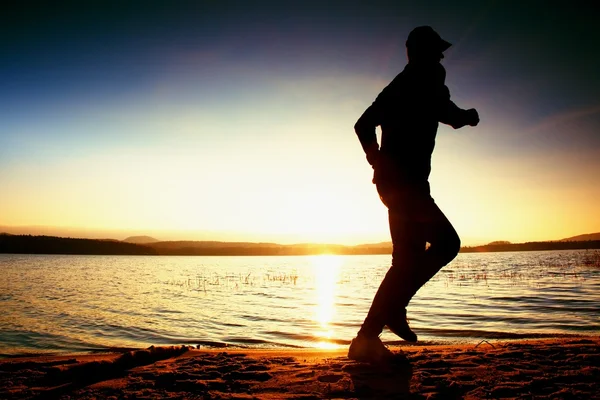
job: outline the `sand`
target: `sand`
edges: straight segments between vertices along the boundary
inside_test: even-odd
[[[392,350],[401,354],[397,363],[375,366],[347,360],[344,350],[331,351],[231,349],[207,350],[186,347],[153,348],[120,354],[44,356],[0,360],[0,398],[21,399],[70,399],[74,398],[93,399],[154,399],[158,398],[189,399],[374,399],[408,398],[413,399],[513,399],[600,399],[600,336],[511,342],[491,341],[465,345],[442,345],[392,346]]]

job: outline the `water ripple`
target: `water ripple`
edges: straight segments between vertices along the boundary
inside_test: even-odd
[[[0,281],[0,354],[46,351],[95,351],[99,349],[145,347],[150,345],[185,344],[220,347],[229,345],[251,347],[318,347],[324,345],[346,345],[359,328],[380,282],[389,267],[390,256],[256,257],[201,257],[0,255],[0,267],[4,279]],[[584,251],[461,254],[419,291],[408,307],[411,325],[423,340],[511,339],[587,333],[600,334],[600,267],[588,262],[589,253]],[[386,341],[398,341],[387,329],[381,337]]]

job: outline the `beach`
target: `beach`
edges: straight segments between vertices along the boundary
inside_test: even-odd
[[[392,363],[373,365],[355,362],[346,358],[346,349],[326,350],[302,349],[297,350],[224,348],[206,349],[188,346],[178,347],[152,347],[148,349],[116,353],[20,357],[0,360],[0,399],[136,398],[141,399],[167,398],[174,399],[343,399],[409,398],[414,399],[482,399],[486,398],[547,399],[600,399],[600,336],[511,341],[484,341],[477,343],[454,345],[428,343],[409,346],[389,346],[399,357]]]

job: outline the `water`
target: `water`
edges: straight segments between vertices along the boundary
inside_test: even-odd
[[[390,263],[389,255],[360,256],[202,257],[7,255],[0,255],[0,355],[48,352],[100,351],[118,347],[146,347],[152,345],[187,344],[213,346],[227,345],[257,347],[306,347],[329,348],[347,345],[361,324],[374,294]],[[419,292],[408,307],[411,325],[423,341],[474,341],[565,334],[600,334],[600,252],[591,251],[529,252],[461,254]],[[386,331],[381,339],[392,342],[398,338]]]

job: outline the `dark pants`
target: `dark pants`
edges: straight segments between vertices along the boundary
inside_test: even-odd
[[[392,265],[378,289],[368,314],[361,328],[361,333],[371,336],[377,336],[382,332],[387,320],[404,318],[406,306],[417,291],[443,267],[456,257],[460,248],[460,240],[454,228],[430,195],[429,184],[425,182],[418,185],[390,185],[378,184],[377,188],[382,201],[388,208],[390,229],[393,246]]]

